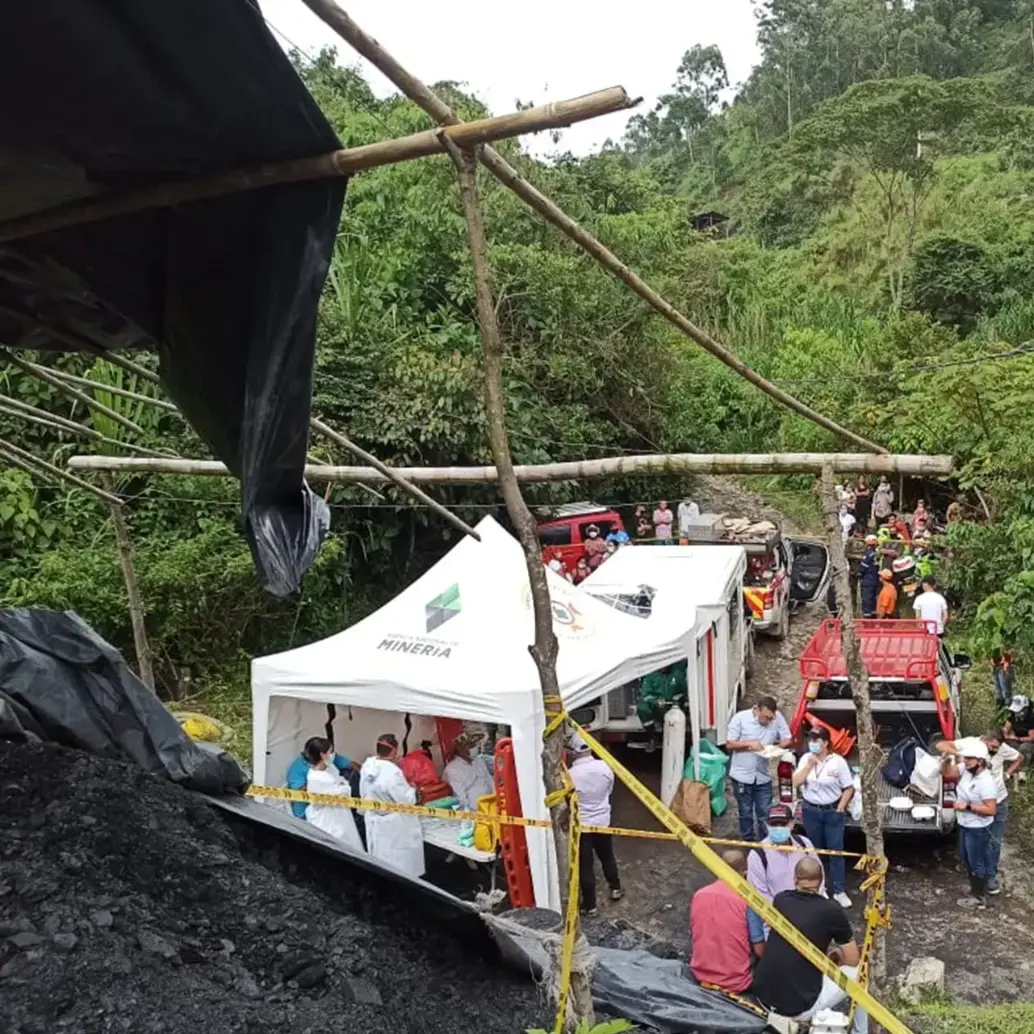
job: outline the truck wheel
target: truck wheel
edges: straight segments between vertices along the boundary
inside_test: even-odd
[[[781,612],[779,623],[774,635],[777,640],[785,640],[789,634],[790,626],[790,621],[789,606],[785,605]]]

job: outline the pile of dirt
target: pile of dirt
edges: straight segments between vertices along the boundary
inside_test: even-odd
[[[239,820],[228,819],[202,799],[128,765],[61,748],[0,743],[0,1030],[13,1034],[60,1031],[185,1034],[203,1030],[227,1034],[285,1031],[302,1034],[476,1031],[508,1034],[545,1024],[549,1011],[536,986],[496,964],[478,918],[465,931],[433,919],[395,886]]]

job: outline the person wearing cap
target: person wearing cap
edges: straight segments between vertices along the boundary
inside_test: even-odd
[[[806,833],[814,847],[827,850],[843,851],[848,806],[854,793],[854,782],[852,773],[844,758],[830,750],[830,732],[824,726],[815,726],[809,730],[807,741],[808,749],[801,759],[793,776],[793,785],[799,789],[803,802],[802,816]],[[851,900],[846,894],[846,869],[844,857],[834,856],[829,859],[829,875],[834,899],[844,908],[851,908]]]
[[[1009,714],[1004,725],[1004,733],[1006,740],[1016,748],[1029,764],[1034,754],[1034,708],[1026,695],[1015,694],[1009,704]]]
[[[737,712],[729,722],[725,747],[731,755],[729,773],[738,809],[740,840],[757,841],[762,839],[768,814],[772,801],[772,783],[768,762],[760,753],[765,747],[777,745],[785,749],[791,745],[792,737],[788,724],[777,708],[775,697],[767,695],[759,698],[755,707]]]
[[[478,798],[495,794],[495,787],[487,765],[475,751],[475,738],[466,733],[461,733],[454,741],[450,751],[450,759],[443,771],[443,779],[449,784],[455,797],[459,800],[462,810],[476,811],[478,806]]]
[[[757,849],[753,849],[748,852],[747,878],[749,883],[771,902],[777,893],[787,890],[793,890],[795,885],[795,869],[798,862],[805,857],[818,857],[810,853],[814,847],[809,838],[793,833],[793,810],[789,805],[775,802],[769,810],[766,835]],[[765,850],[766,846],[796,848],[792,851],[775,851]],[[826,896],[824,872],[819,894]]]
[[[896,611],[898,593],[893,581],[894,577],[892,570],[884,568],[878,573],[882,583],[882,587],[879,592],[876,603],[876,617],[883,619],[893,619]]]
[[[371,810],[366,813],[366,832],[368,853],[374,858],[415,878],[423,876],[425,868],[423,833],[419,816],[399,812]],[[379,737],[376,744],[376,754],[366,759],[360,770],[360,796],[365,799],[388,803],[411,805],[417,804],[417,792],[406,780],[396,762],[398,755],[398,739],[394,734],[386,733]]]
[[[988,883],[992,875],[991,829],[997,810],[997,792],[994,778],[990,769],[990,755],[986,744],[981,739],[967,738],[958,744],[963,763],[960,768],[953,757],[945,757],[941,771],[945,779],[957,780],[955,806],[960,834],[960,854],[969,874],[971,892],[969,896],[959,900],[959,907],[985,908]]]
[[[858,578],[860,586],[862,617],[871,618],[876,615],[877,599],[880,588],[880,563],[878,551],[878,537],[874,534],[868,534],[865,539],[865,548],[858,565]]]
[[[576,732],[568,742],[569,774],[578,797],[580,820],[583,825],[611,826],[611,797],[615,781],[613,772],[607,764],[593,756],[588,745]],[[579,877],[582,914],[592,917],[598,914],[594,863],[596,857],[600,860],[613,902],[624,897],[619,875],[611,834],[597,833],[582,833],[579,846]]]

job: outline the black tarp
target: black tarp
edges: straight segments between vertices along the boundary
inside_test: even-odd
[[[203,439],[241,480],[246,535],[267,588],[280,595],[294,590],[318,551],[328,524],[328,509],[303,483],[313,377],[316,310],[340,217],[346,184],[343,179],[269,188],[100,222],[0,245],[0,342],[24,349],[74,348],[62,329],[107,348],[157,348],[163,384]],[[0,221],[84,198],[239,168],[326,153],[341,144],[268,30],[253,0],[4,0],[0,19]]]
[[[13,740],[32,736],[108,758],[132,761],[153,775],[161,776],[186,788],[210,794],[241,793],[247,788],[250,780],[232,757],[222,751],[205,750],[193,742],[154,694],[133,673],[119,653],[74,613],[31,609],[0,610],[0,736]]]

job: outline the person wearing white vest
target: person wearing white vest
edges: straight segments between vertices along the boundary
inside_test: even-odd
[[[369,855],[416,878],[423,876],[425,868],[423,832],[419,816],[395,812],[372,810],[366,814],[366,829]],[[414,805],[418,802],[415,788],[410,786],[396,763],[398,752],[398,740],[394,734],[384,734],[377,739],[376,756],[367,757],[360,771],[360,794],[362,798],[382,802]]]

